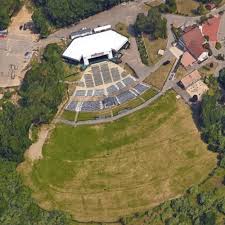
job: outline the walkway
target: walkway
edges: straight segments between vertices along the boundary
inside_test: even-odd
[[[116,120],[120,119],[133,113],[141,109],[145,108],[156,100],[164,94],[164,92],[160,92],[152,98],[147,101],[141,105],[135,108],[128,111],[126,111],[117,115],[113,117],[106,118],[94,120],[82,121],[76,122],[76,123],[71,121],[65,120],[60,118],[55,120],[57,121],[56,122],[74,126],[87,125],[94,125],[104,123],[112,122]]]

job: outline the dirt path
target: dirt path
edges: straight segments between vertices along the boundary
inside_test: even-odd
[[[42,153],[42,149],[45,142],[48,136],[49,132],[51,129],[52,128],[48,125],[45,125],[41,127],[39,131],[38,138],[37,142],[33,143],[30,147],[26,152],[24,157],[33,162],[33,161],[41,159],[43,157]]]

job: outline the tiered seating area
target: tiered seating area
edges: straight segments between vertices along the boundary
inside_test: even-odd
[[[83,112],[87,112],[98,111],[103,109],[103,106],[101,101],[86,101],[88,102],[83,102],[81,107],[81,111]]]
[[[76,111],[78,103],[78,102],[73,101],[71,102],[66,106],[66,110],[71,111]]]
[[[125,78],[121,81],[127,86],[131,86],[135,84],[135,82],[134,78],[133,78],[130,76],[129,76]]]
[[[144,84],[140,83],[141,84],[137,84],[134,88],[134,89],[138,94],[142,94],[143,93],[149,89],[149,86],[148,86]]]
[[[94,87],[94,82],[91,74],[85,74],[84,77],[85,83],[87,88],[90,88]]]
[[[79,97],[87,95],[86,94],[86,90],[78,90],[75,92],[75,96]]]
[[[104,89],[96,89],[94,92],[93,96],[103,96],[104,94]]]
[[[102,64],[101,65],[101,71],[104,83],[107,84],[112,83],[112,80],[108,64],[106,63]]]
[[[123,83],[119,81],[119,82],[116,83],[116,85],[120,91],[121,90],[124,89],[125,86],[124,83]]]
[[[116,98],[114,97],[110,97],[106,98],[102,101],[104,108],[110,108],[119,104]]]
[[[91,66],[89,70],[84,74],[82,82],[86,85],[84,86],[78,86],[72,98],[70,103],[67,105],[66,110],[81,112],[90,112],[97,111],[101,110],[105,108],[110,108],[118,105],[123,104],[133,99],[142,94],[150,88],[147,84],[142,83],[138,83],[136,79],[132,75],[123,74],[124,70],[114,64],[105,62],[97,64]]]
[[[107,90],[108,95],[111,95],[117,93],[119,89],[116,87],[118,86],[112,85],[108,87]]]
[[[119,71],[117,67],[113,67],[112,69],[111,67],[111,72],[113,81],[115,82],[121,79],[121,77]]]
[[[98,66],[92,66],[92,71],[94,80],[95,86],[98,86],[103,84],[103,81],[100,69],[101,68],[97,65]]]
[[[86,96],[89,96],[87,97],[92,96],[93,96],[94,90],[88,90]]]
[[[126,91],[116,97],[120,105],[121,104],[122,104],[126,102],[135,98],[136,96],[133,92],[129,90],[130,91]]]

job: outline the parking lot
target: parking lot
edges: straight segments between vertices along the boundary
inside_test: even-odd
[[[0,87],[9,87],[18,86],[23,78],[25,74],[26,70],[25,69],[32,56],[33,47],[37,37],[32,34],[30,30],[26,30],[20,29],[20,27],[31,20],[31,15],[24,6],[14,19],[12,19],[12,22],[8,30],[8,34],[6,38],[0,39]]]

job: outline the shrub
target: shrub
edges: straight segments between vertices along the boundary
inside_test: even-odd
[[[216,42],[215,47],[218,51],[220,48],[221,50],[222,46],[220,42]]]

